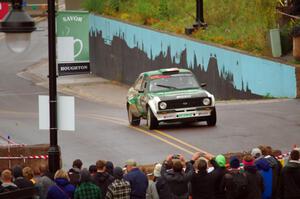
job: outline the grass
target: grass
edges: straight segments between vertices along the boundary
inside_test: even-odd
[[[255,54],[269,56],[271,53],[267,37],[269,30],[277,27],[277,18],[276,11],[277,1],[273,0],[253,0],[249,1],[241,0],[204,0],[204,20],[208,25],[208,29],[200,29],[192,34],[194,38],[215,43],[243,50],[249,51]],[[184,34],[185,27],[190,26],[195,22],[196,4],[196,0],[153,0],[149,1],[143,0],[85,0],[83,4],[84,8],[92,12],[110,16],[135,23],[150,26],[155,29]]]

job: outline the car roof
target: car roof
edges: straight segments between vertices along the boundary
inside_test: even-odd
[[[187,69],[173,68],[162,68],[162,69],[150,71],[145,72],[141,73],[146,77],[152,76],[155,75],[160,75],[173,74],[188,73],[192,73],[191,71]]]

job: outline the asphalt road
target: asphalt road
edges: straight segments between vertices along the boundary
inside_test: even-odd
[[[122,166],[125,160],[129,158],[135,158],[142,164],[148,164],[160,161],[169,153],[181,153],[189,158],[193,152],[201,150],[213,154],[242,151],[247,151],[261,144],[270,145],[285,152],[289,150],[295,144],[300,144],[300,100],[281,100],[269,101],[217,103],[218,122],[216,127],[207,127],[201,123],[188,126],[177,125],[163,126],[159,130],[150,131],[146,129],[143,122],[141,127],[128,126],[126,110],[120,106],[104,103],[96,103],[76,98],[76,132],[59,132],[58,142],[61,147],[64,167],[69,169],[73,160],[78,158],[82,159],[86,168],[99,159],[111,160],[116,164]],[[16,143],[34,144],[49,143],[49,132],[38,130],[38,95],[48,95],[47,90],[17,76],[19,72],[47,57],[47,33],[43,31],[37,31],[33,33],[31,48],[23,54],[14,54],[7,49],[2,38],[0,41],[0,136],[10,136]],[[43,24],[38,25],[43,28]]]

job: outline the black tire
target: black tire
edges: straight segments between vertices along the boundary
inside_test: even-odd
[[[217,118],[216,109],[214,108],[211,113],[211,115],[209,119],[207,121],[207,125],[210,126],[215,126],[217,121]]]
[[[128,120],[130,124],[130,125],[135,126],[139,126],[140,124],[140,117],[135,117],[131,111],[129,107],[127,107],[128,119]]]
[[[152,111],[150,107],[148,107],[147,112],[147,126],[150,130],[154,129],[158,127],[158,122]]]

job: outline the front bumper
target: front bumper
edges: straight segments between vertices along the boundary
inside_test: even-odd
[[[172,121],[189,120],[193,120],[198,121],[207,119],[210,115],[211,117],[212,111],[216,108],[214,107],[197,107],[195,108],[178,109],[168,110],[161,110],[156,112],[156,116],[158,121]]]

